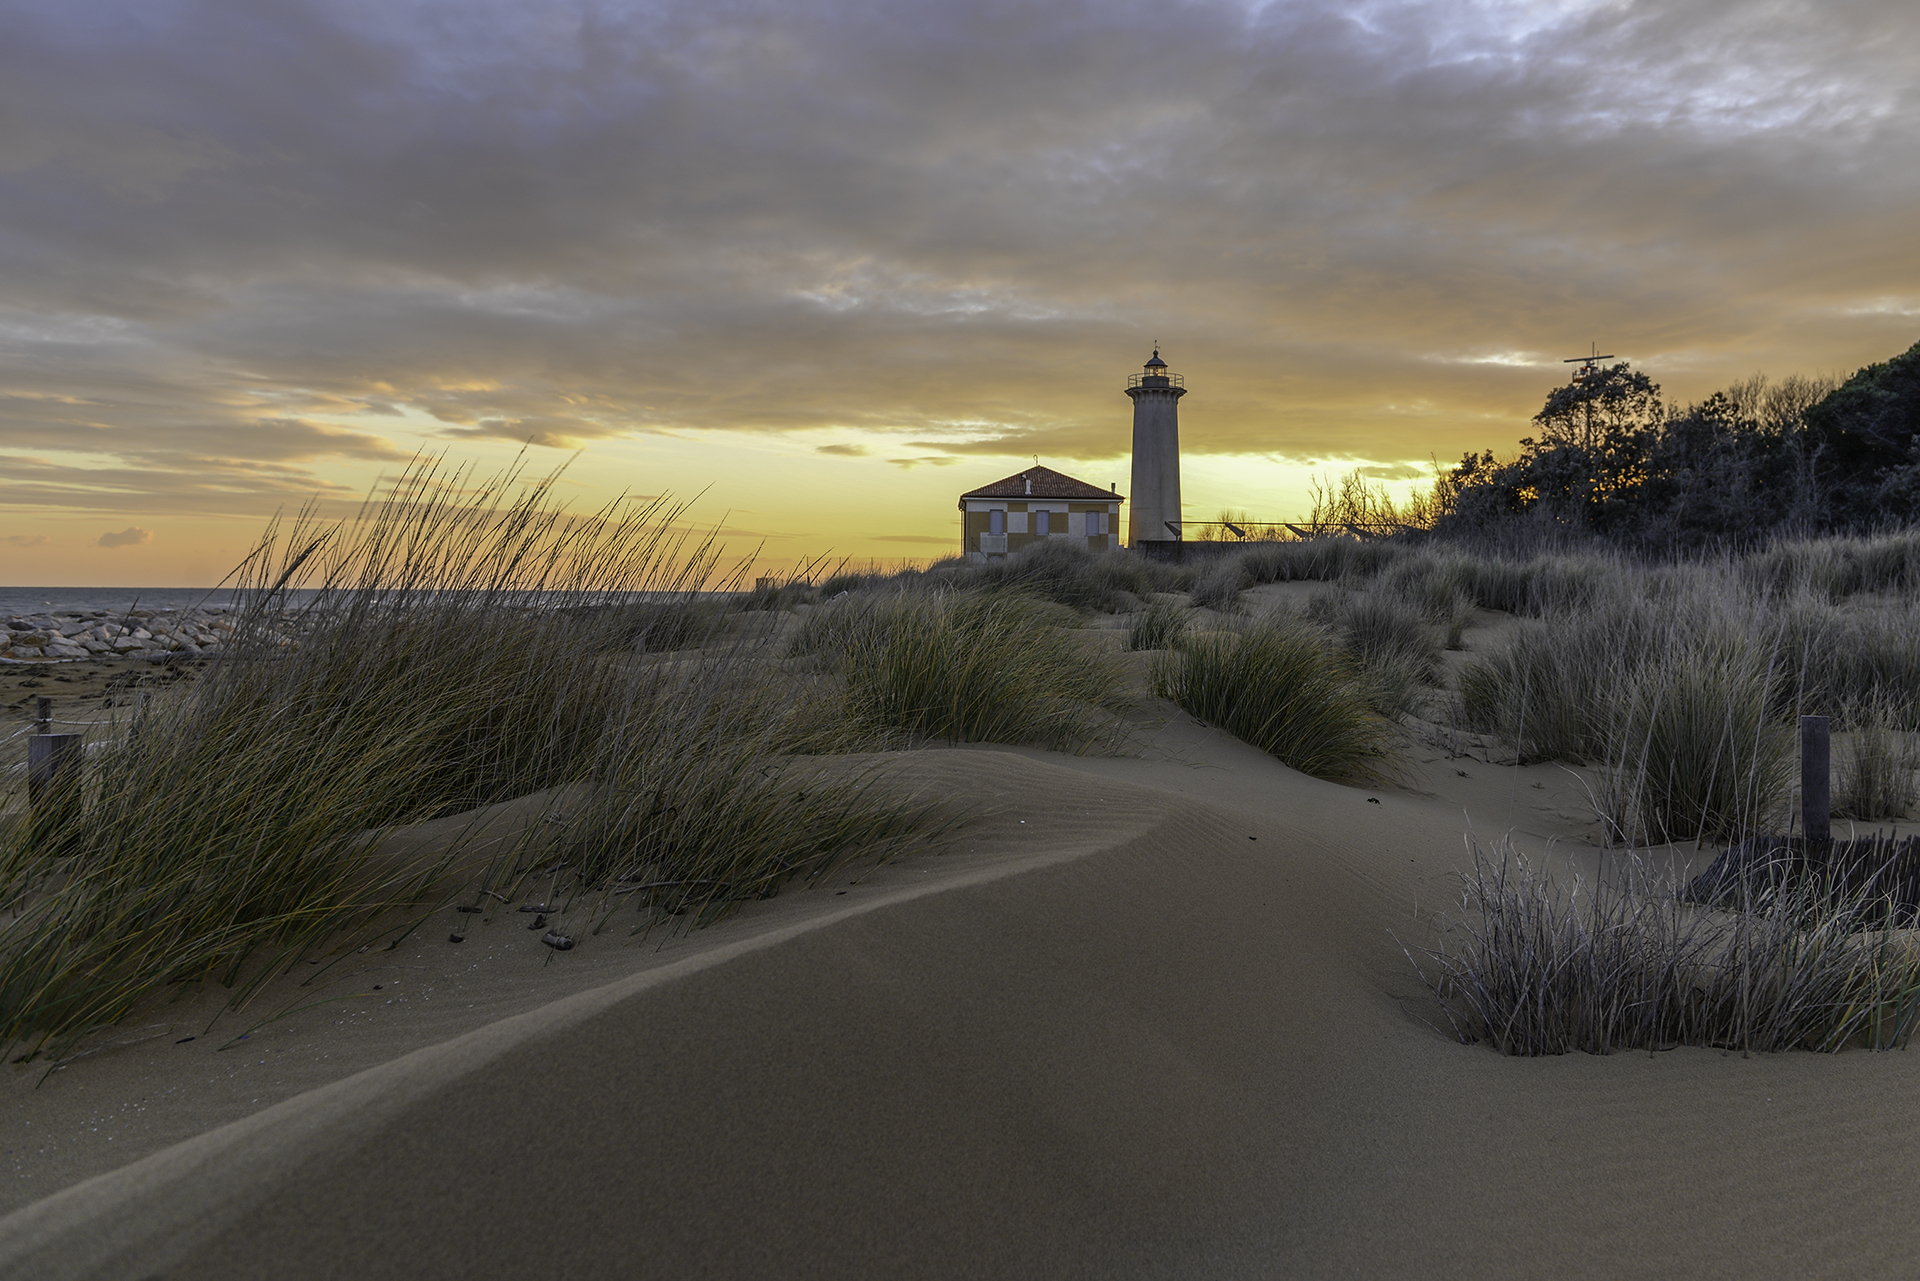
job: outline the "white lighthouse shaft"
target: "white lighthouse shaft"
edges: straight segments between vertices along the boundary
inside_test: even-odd
[[[1182,522],[1177,401],[1185,394],[1182,377],[1169,373],[1156,348],[1143,373],[1130,379],[1126,393],[1134,402],[1132,485],[1129,506],[1129,543],[1180,540]]]

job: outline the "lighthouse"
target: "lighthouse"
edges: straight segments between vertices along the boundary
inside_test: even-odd
[[[1134,403],[1131,499],[1128,542],[1132,545],[1180,540],[1182,523],[1177,404],[1186,392],[1182,376],[1170,372],[1156,346],[1142,373],[1131,376],[1125,392]]]

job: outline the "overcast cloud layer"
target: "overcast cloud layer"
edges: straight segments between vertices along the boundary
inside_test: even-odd
[[[405,457],[426,430],[455,449],[475,436],[564,447],[648,431],[803,432],[828,452],[909,460],[1038,453],[1055,463],[1125,452],[1123,381],[1156,336],[1191,383],[1189,451],[1390,461],[1506,444],[1590,337],[1695,395],[1750,372],[1847,371],[1920,338],[1920,25],[1910,1],[1763,3],[1049,3],[978,0],[658,4],[0,0],[0,507],[120,512],[265,511],[341,484],[339,466]]]

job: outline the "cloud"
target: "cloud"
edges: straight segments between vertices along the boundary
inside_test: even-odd
[[[419,440],[573,450],[617,438],[695,431],[852,433],[819,453],[934,465],[980,455],[1115,458],[1131,448],[1124,382],[1156,338],[1188,381],[1181,431],[1188,452],[1394,459],[1511,442],[1570,356],[1598,340],[1691,397],[1754,370],[1848,369],[1913,342],[1913,300],[1889,293],[1888,264],[1907,261],[1920,179],[1920,37],[1904,0],[1785,6],[1762,0],[1454,4],[1411,0],[1006,5],[976,0],[908,0],[880,8],[768,1],[469,5],[109,0],[87,7],[27,0],[0,49],[0,348],[11,374],[0,400],[0,452],[44,459],[32,475],[0,467],[0,503],[121,512],[269,512],[304,494],[350,494],[342,474],[409,455]]]
[[[922,464],[939,467],[952,465],[960,461],[958,457],[938,456],[925,456],[921,457],[907,457],[889,458],[887,462],[905,469],[909,469]]]
[[[51,542],[47,535],[11,535],[0,539],[7,543],[22,547],[31,547],[46,546]]]
[[[153,541],[154,536],[153,531],[135,526],[131,526],[122,531],[105,533],[98,539],[98,545],[107,548],[115,548],[148,544]]]
[[[828,455],[847,457],[861,457],[868,456],[872,451],[868,446],[861,444],[839,443],[816,446],[816,452]]]

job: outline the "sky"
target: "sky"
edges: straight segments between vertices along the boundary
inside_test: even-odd
[[[1597,351],[1634,362],[1682,403],[1755,373],[1845,374],[1920,340],[1920,14],[1909,1],[1279,0],[953,0],[597,3],[563,0],[0,0],[0,584],[193,586],[218,581],[278,511],[349,513],[422,451],[480,471],[566,469],[557,488],[577,508],[667,492],[771,571],[818,558],[919,562],[957,549],[957,494],[1039,462],[1126,493],[1131,407],[1121,390],[1156,344],[1190,389],[1180,408],[1187,517],[1302,515],[1311,481],[1354,469],[1398,486],[1470,449],[1511,453],[1570,357]]]

